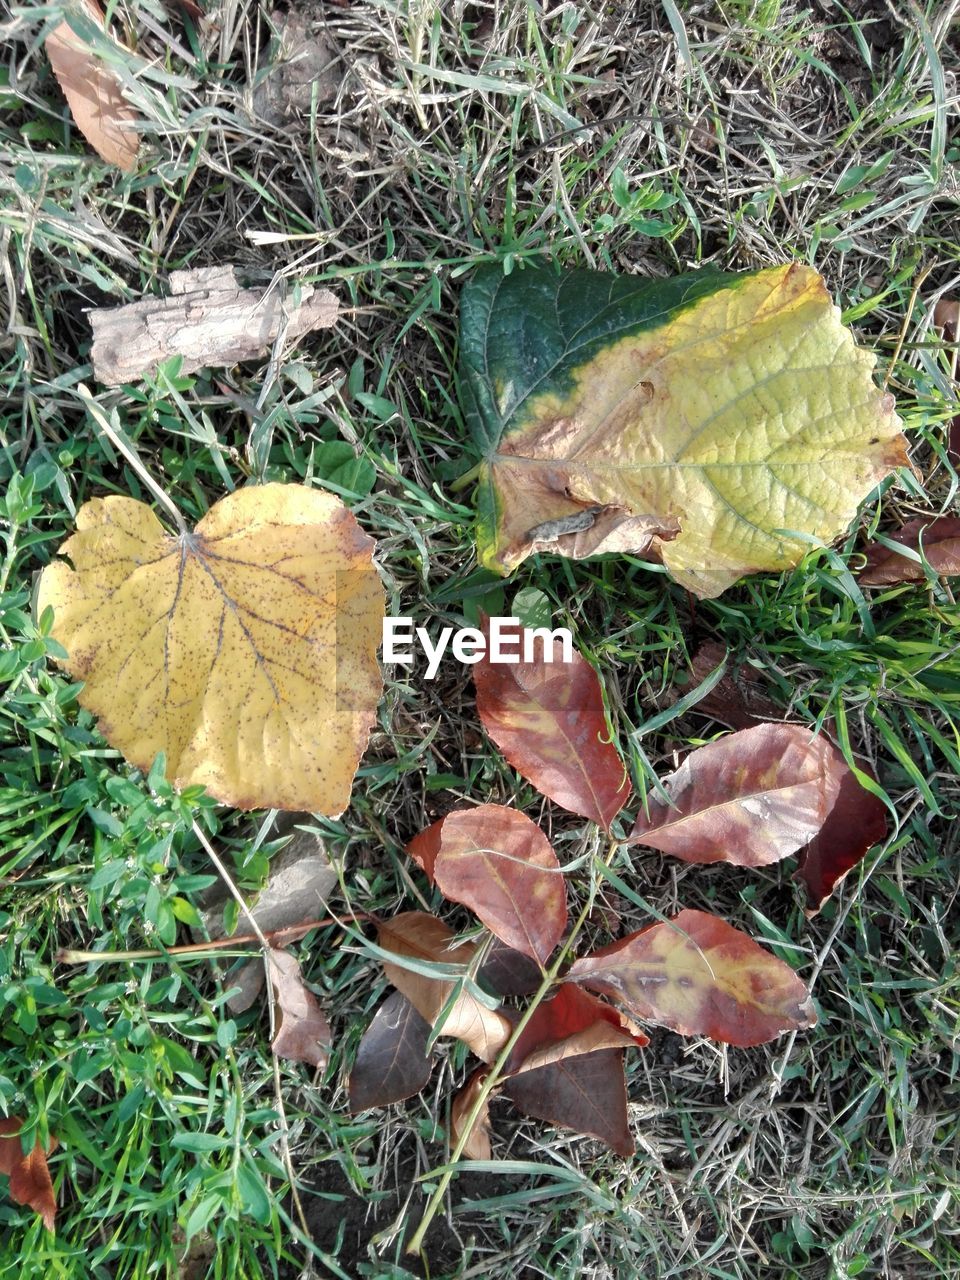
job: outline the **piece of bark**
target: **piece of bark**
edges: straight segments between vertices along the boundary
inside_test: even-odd
[[[321,839],[310,832],[297,831],[289,843],[271,860],[267,883],[250,907],[253,916],[261,930],[267,934],[323,916],[326,911],[326,901],[337,887],[338,877],[327,856]],[[263,958],[258,957],[244,964],[226,980],[228,986],[241,988],[226,1002],[233,1013],[240,1013],[252,1006],[265,985]],[[214,940],[224,937],[224,908],[231,897],[225,885],[221,882],[211,888],[201,909],[207,936]],[[248,933],[246,918],[241,916],[238,926],[239,933]],[[309,815],[292,814],[294,820],[308,819]],[[198,941],[204,937],[202,931],[194,931]]]
[[[96,309],[89,312],[93,334],[92,361],[96,378],[106,386],[115,386],[153,374],[160,362],[177,355],[183,356],[182,372],[189,373],[202,367],[227,366],[263,355],[282,332],[290,340],[317,328],[331,327],[337,319],[339,303],[332,293],[303,284],[299,306],[276,290],[243,288],[238,283],[233,266],[171,272],[169,298],[149,298],[117,308]]]

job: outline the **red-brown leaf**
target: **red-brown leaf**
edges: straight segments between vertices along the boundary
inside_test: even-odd
[[[696,863],[727,862],[745,867],[771,864],[797,851],[818,833],[836,802],[842,780],[849,771],[842,757],[823,735],[817,736],[801,725],[763,724],[726,736],[689,754],[679,769],[663,781],[673,806],[651,797],[648,814],[640,813],[629,839]]]
[[[637,1026],[610,1005],[586,993],[573,983],[559,985],[553,996],[537,1007],[510,1054],[505,1070],[508,1075],[519,1074],[573,1057],[605,1050],[647,1045],[650,1040]]]
[[[622,1050],[608,1049],[570,1058],[526,1072],[505,1081],[502,1091],[523,1113],[579,1133],[598,1138],[624,1158],[629,1158],[635,1150],[628,1123]]]
[[[433,883],[436,858],[440,850],[441,836],[441,831],[444,819],[440,819],[422,831],[410,841],[406,847],[406,852],[417,864],[426,875],[429,881]]]
[[[549,841],[537,825],[520,812],[495,804],[451,813],[442,821],[439,847],[434,864],[434,881],[446,897],[469,907],[494,934],[511,947],[544,964],[562,937],[567,923],[566,889],[559,863]]]
[[[782,717],[779,708],[763,693],[758,674],[751,666],[738,666],[732,671],[726,671],[714,687],[699,699],[692,709],[737,730],[750,728],[765,720],[778,720]],[[707,640],[698,649],[691,660],[692,682],[694,686],[701,684],[717,667],[727,662],[728,652],[724,645]]]
[[[528,956],[507,946],[495,938],[488,950],[477,976],[480,982],[502,997],[528,995],[534,992],[540,984],[542,973],[540,966]]]
[[[475,956],[476,946],[468,943],[453,945],[453,933],[443,922],[426,913],[408,912],[381,923],[379,933],[380,946],[399,955],[449,966],[468,966]],[[443,1019],[440,1034],[460,1039],[483,1061],[492,1062],[511,1034],[511,1023],[503,1014],[482,1004],[464,988],[460,992]],[[437,1023],[456,986],[455,982],[432,978],[390,962],[384,962],[384,970],[389,982],[406,996],[420,1015],[433,1027]]]
[[[887,833],[887,814],[885,804],[860,784],[853,772],[849,771],[842,781],[838,798],[822,829],[799,855],[799,864],[794,878],[805,886],[808,901],[807,916],[815,916],[837,885],[871,848],[884,839]]]
[[[464,1131],[467,1121],[486,1080],[487,1073],[483,1068],[475,1072],[456,1096],[451,1107],[451,1142],[456,1145]],[[462,1153],[469,1159],[490,1160],[492,1156],[488,1098],[482,1106],[472,1127]]]
[[[807,988],[791,968],[747,936],[714,915],[686,909],[669,922],[655,924],[573,963],[566,977],[621,1002],[635,1017],[671,1028],[680,1034],[706,1036],[718,1041],[744,1047],[767,1042],[785,1031],[800,1030],[815,1025],[816,1017]]]
[[[610,739],[598,675],[579,653],[573,652],[573,662],[563,663],[560,642],[551,642],[552,663],[543,661],[543,648],[538,642],[535,662],[492,663],[486,653],[474,667],[478,713],[487,731],[510,764],[545,795],[573,813],[589,818],[608,829],[630,795],[630,787],[622,760]],[[523,637],[531,633],[520,627],[520,654],[524,653]],[[489,644],[489,619],[483,618],[482,625]]]
[[[0,1118],[0,1173],[9,1177],[9,1197],[17,1203],[34,1209],[49,1230],[54,1231],[56,1200],[46,1158],[58,1145],[53,1137],[46,1155],[38,1138],[31,1153],[23,1154],[20,1136],[24,1121],[12,1118]]]
[[[298,961],[289,952],[271,948],[267,953],[268,972],[275,992],[280,1020],[272,1045],[273,1052],[277,1057],[305,1062],[320,1069],[328,1062],[328,1049],[332,1041],[331,1028],[316,999],[304,984]]]
[[[919,518],[908,522],[897,532],[889,535],[890,540],[922,555],[937,575],[960,575],[960,517]],[[859,584],[869,586],[882,586],[911,581],[924,581],[926,576],[922,564],[904,556],[877,541],[865,546],[866,564],[858,575]]]
[[[400,991],[394,991],[381,1005],[360,1042],[348,1085],[351,1110],[356,1112],[401,1101],[419,1092],[428,1082],[431,1072],[431,1065],[427,1050],[430,1026]]]

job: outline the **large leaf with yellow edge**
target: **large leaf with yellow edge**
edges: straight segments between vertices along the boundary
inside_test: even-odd
[[[158,753],[165,753],[168,776],[180,787],[200,783],[218,800],[237,807],[290,809],[336,815],[346,808],[355,771],[369,735],[382,686],[376,653],[381,634],[385,595],[372,562],[373,543],[338,497],[298,485],[271,484],[239,490],[216,503],[189,534],[168,534],[149,507],[131,498],[115,496],[89,501],[78,512],[77,530],[42,574],[37,609],[54,608],[53,637],[67,650],[66,669],[84,683],[79,702],[99,717],[100,732],[134,765],[147,770]]]
[[[674,578],[699,596],[715,596],[746,573],[790,568],[818,541],[830,542],[847,528],[862,498],[908,456],[892,398],[873,385],[873,355],[856,347],[818,273],[796,264],[745,274],[696,273],[652,282],[586,270],[529,269],[504,277],[498,268],[481,268],[464,290],[461,311],[461,393],[468,424],[483,453],[479,489],[478,547],[482,564],[506,574],[535,550],[579,558],[610,550],[659,557]]]

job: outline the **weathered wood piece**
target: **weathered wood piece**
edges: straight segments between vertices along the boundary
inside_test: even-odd
[[[281,334],[291,340],[317,328],[332,327],[338,315],[339,301],[330,291],[302,285],[299,306],[279,290],[243,288],[238,283],[232,265],[171,272],[169,298],[148,298],[120,307],[90,310],[93,335],[92,360],[96,379],[109,387],[136,380],[155,372],[159,363],[177,354],[183,357],[182,373],[190,373],[202,367],[229,366],[264,354]]]

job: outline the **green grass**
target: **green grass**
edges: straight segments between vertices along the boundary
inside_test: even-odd
[[[142,488],[85,411],[76,386],[93,383],[84,308],[140,297],[178,267],[236,261],[261,282],[278,274],[334,287],[346,311],[341,323],[278,359],[98,394],[153,474],[190,519],[249,478],[328,484],[346,496],[376,539],[392,607],[424,621],[503,611],[524,587],[545,593],[599,669],[640,790],[720,727],[693,711],[665,718],[700,640],[717,638],[762,674],[784,714],[835,730],[844,750],[870,759],[899,825],[816,920],[806,921],[786,868],[691,868],[643,851],[622,852],[601,892],[627,928],[679,905],[715,910],[789,954],[813,985],[821,1017],[816,1031],[745,1052],[660,1035],[628,1064],[635,1161],[493,1106],[496,1165],[459,1174],[427,1244],[431,1277],[955,1277],[960,1275],[957,838],[960,672],[958,612],[947,586],[911,586],[860,597],[849,574],[865,534],[956,505],[957,478],[944,447],[955,403],[951,359],[929,321],[936,297],[957,293],[957,151],[949,130],[954,6],[747,4],[566,6],[370,3],[316,10],[343,55],[339,95],[281,129],[251,117],[249,85],[263,72],[267,30],[257,5],[227,2],[204,34],[151,0],[116,5],[115,28],[136,38],[136,55],[113,53],[144,124],[140,172],[125,178],[98,162],[72,128],[37,41],[43,18],[26,11],[6,20],[0,250],[0,294],[10,320],[0,341],[0,471],[6,488],[0,610],[0,1108],[57,1137],[58,1233],[0,1196],[0,1275],[80,1280],[301,1275],[400,1277],[425,1272],[402,1248],[445,1161],[446,1107],[467,1069],[463,1048],[448,1046],[425,1094],[381,1114],[349,1115],[343,1079],[384,986],[378,962],[358,937],[322,928],[296,947],[337,1035],[326,1072],[272,1062],[263,1010],[232,1016],[222,1002],[229,981],[199,958],[57,966],[61,946],[116,951],[180,939],[212,871],[191,825],[197,818],[245,888],[260,884],[278,844],[265,815],[242,816],[133,772],[98,736],[30,613],[32,575],[52,556],[87,497]],[[897,396],[918,469],[870,498],[848,540],[781,577],[758,577],[696,607],[658,569],[630,558],[577,564],[536,557],[504,583],[475,568],[469,495],[449,488],[473,463],[456,400],[456,299],[465,273],[486,260],[513,271],[546,253],[560,261],[657,276],[702,265],[741,269],[797,258],[816,264]],[[479,735],[469,674],[449,663],[436,685],[392,679],[346,815],[316,822],[341,873],[341,907],[386,914],[419,906],[426,889],[401,857],[404,842],[461,797],[520,804],[550,832],[580,904],[596,871],[584,825],[536,798]],[[288,1190],[291,1163],[315,1242],[305,1237]],[[207,1262],[181,1263],[187,1235]]]

